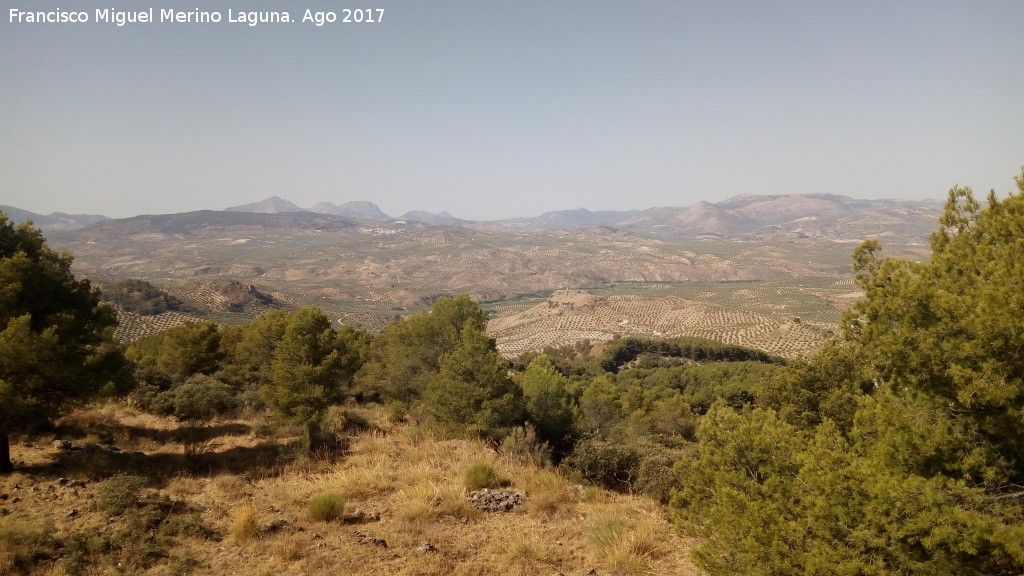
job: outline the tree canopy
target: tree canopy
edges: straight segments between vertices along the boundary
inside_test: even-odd
[[[114,386],[124,382],[119,377],[124,371],[123,357],[111,338],[116,319],[112,310],[100,304],[99,292],[86,280],[77,280],[71,272],[72,256],[66,253],[57,253],[48,246],[41,232],[29,223],[15,225],[0,211],[0,472],[11,470],[8,440],[10,432],[25,430],[59,414],[74,403],[95,395],[107,384]]]
[[[1016,179],[1020,192],[1001,200],[991,193],[983,210],[968,188],[952,188],[939,229],[931,236],[932,258],[927,264],[883,257],[878,241],[866,241],[854,252],[854,270],[866,296],[842,317],[842,339],[824,353],[795,367],[766,385],[764,407],[739,412],[718,402],[701,422],[697,457],[676,464],[680,485],[672,504],[679,527],[708,536],[696,557],[711,574],[957,574],[1016,575],[1024,572],[1024,329],[1024,173]]]

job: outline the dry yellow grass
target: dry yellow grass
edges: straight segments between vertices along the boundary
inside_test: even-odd
[[[248,543],[258,535],[259,529],[256,519],[256,513],[255,508],[251,502],[246,502],[234,510],[232,514],[232,523],[229,529],[228,535],[230,540],[236,544],[240,545],[244,545]]]
[[[206,468],[189,471],[163,470],[145,490],[170,497],[214,532],[211,538],[190,535],[176,536],[166,555],[146,570],[146,574],[248,574],[263,575],[368,574],[419,575],[577,574],[595,568],[599,574],[644,574],[699,575],[688,558],[688,546],[664,519],[667,510],[650,499],[577,486],[555,470],[543,469],[502,456],[480,441],[442,439],[415,427],[396,425],[352,436],[349,454],[332,464],[311,466],[300,461],[281,464],[273,475],[225,469],[239,464],[227,458],[264,450],[254,441],[283,442],[279,439],[254,439],[240,422],[235,436],[222,435],[216,452],[205,456]],[[117,530],[104,515],[90,510],[87,503],[102,483],[89,481],[83,488],[48,490],[55,480],[44,473],[21,471],[0,479],[0,492],[14,493],[13,485],[18,483],[22,500],[0,524],[15,522],[41,526],[51,521],[57,539],[73,534]],[[463,483],[463,470],[476,461],[486,462],[511,482],[510,489],[526,492],[526,506],[514,512],[484,513],[470,506]],[[345,497],[345,521],[319,522],[309,518],[309,498],[321,492],[335,492]],[[41,444],[32,449],[15,442],[14,459],[41,462],[70,457]],[[601,540],[591,537],[604,518],[619,518],[620,527]],[[88,574],[115,574],[115,560],[94,560]],[[35,566],[30,574],[62,574],[63,561]],[[181,458],[179,450],[155,451],[154,459]],[[383,410],[371,416],[376,424],[387,420]],[[71,507],[80,511],[75,518],[64,518]],[[164,421],[158,425],[173,428],[174,422]]]

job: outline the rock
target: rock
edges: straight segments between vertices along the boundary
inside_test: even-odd
[[[371,515],[360,509],[356,509],[352,514],[343,516],[343,523],[348,524],[361,524],[380,521],[380,514],[376,513]]]
[[[502,490],[491,490],[486,489],[471,492],[467,498],[475,508],[485,511],[492,512],[508,512],[521,508],[525,503],[525,495],[522,491]]]
[[[287,520],[280,518],[273,520],[267,524],[266,529],[267,532],[274,533],[282,530],[288,527],[289,523]]]
[[[423,553],[436,552],[437,548],[428,542],[425,542],[416,548],[417,552]]]
[[[66,516],[66,518],[73,518],[77,516],[78,514],[78,510],[76,509],[71,509]]]
[[[365,533],[358,531],[354,531],[350,534],[359,544],[371,544],[387,548],[388,544],[386,540],[365,534]]]

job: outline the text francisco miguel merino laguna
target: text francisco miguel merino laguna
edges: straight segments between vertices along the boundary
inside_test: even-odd
[[[72,11],[60,9],[45,11],[29,11],[13,8],[9,9],[9,23],[45,24],[50,23],[83,23],[92,22],[114,24],[118,26],[140,23],[216,23],[225,22],[246,24],[250,26],[265,23],[278,23],[307,22],[321,25],[325,20],[324,13],[305,10],[302,20],[294,20],[288,11],[236,11],[228,8],[226,15],[219,11],[160,9],[151,8],[137,11],[116,10],[112,8],[97,8],[91,13],[87,11]],[[353,19],[347,21],[368,22],[379,21],[383,9],[358,10],[358,20]],[[331,11],[325,21],[333,23],[335,14]],[[350,19],[357,10],[346,10]]]

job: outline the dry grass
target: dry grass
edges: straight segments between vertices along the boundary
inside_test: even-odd
[[[169,469],[172,463],[187,467],[177,443],[145,456],[137,473],[158,472],[142,493],[171,499],[183,519],[195,517],[212,535],[176,534],[145,574],[201,574],[237,573],[274,576],[351,573],[393,574],[398,576],[578,573],[595,568],[599,574],[699,574],[688,560],[688,547],[663,519],[666,511],[653,500],[578,486],[553,469],[542,469],[511,456],[505,457],[479,441],[444,439],[416,426],[396,425],[352,435],[347,456],[328,465],[313,467],[287,459],[275,463],[248,462],[249,452],[272,440],[250,436],[247,426],[238,428],[238,436],[219,436],[217,450],[204,456],[205,469]],[[114,470],[76,468],[74,458],[85,458],[85,452],[59,453],[41,442],[31,449],[18,441],[11,445],[14,459],[40,463],[37,467],[0,478],[0,491],[22,498],[16,506],[6,502],[10,515],[0,518],[0,526],[40,527],[50,522],[55,539],[66,541],[75,534],[89,536],[121,530],[122,516],[108,522],[109,515],[89,507]],[[526,507],[507,514],[478,512],[468,501],[462,473],[473,463],[481,461],[509,479],[512,489],[526,492]],[[309,499],[320,493],[336,493],[345,499],[344,517],[325,524],[310,517]],[[117,555],[90,556],[88,568],[76,573],[116,574]],[[66,468],[59,474],[86,482],[84,487],[58,487],[43,463],[61,460]],[[607,517],[624,518],[624,528],[601,539],[592,538],[595,528]],[[21,572],[33,575],[62,574],[64,563],[40,562]],[[121,418],[148,419],[116,412],[111,423],[104,414],[87,415],[85,418],[116,424]],[[152,427],[173,431],[174,421],[161,421]],[[371,416],[375,422],[387,422],[385,410]],[[0,554],[0,561],[10,573],[11,557]],[[258,470],[274,468],[275,474],[258,474]],[[69,509],[79,510],[74,518],[66,518]],[[434,548],[418,551],[425,542]],[[248,464],[248,469],[224,469]],[[286,435],[272,441],[287,443]]]
[[[230,540],[234,543],[240,545],[244,545],[248,543],[258,535],[259,531],[259,527],[256,520],[256,512],[255,508],[251,502],[246,502],[234,510],[232,514],[232,522],[228,534]]]
[[[573,485],[558,473],[552,470],[543,470],[529,476],[525,482],[527,493],[527,511],[549,517],[553,516],[561,512],[572,512],[580,498],[582,492],[579,487]]]

